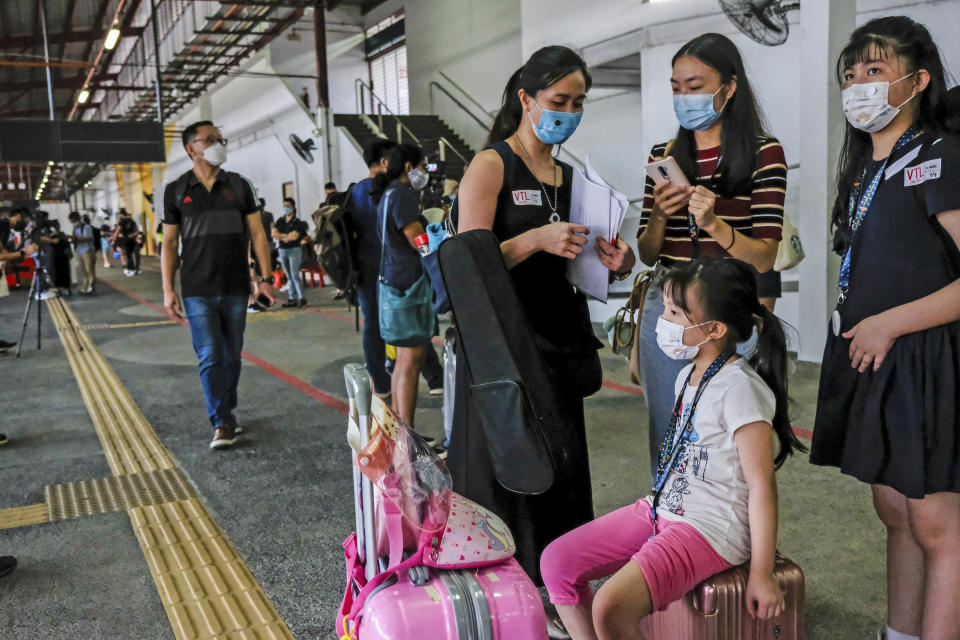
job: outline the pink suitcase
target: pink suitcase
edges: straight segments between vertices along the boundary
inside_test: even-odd
[[[672,603],[666,610],[647,617],[640,624],[647,640],[805,640],[804,623],[804,576],[799,566],[779,554],[774,574],[785,593],[786,611],[779,617],[764,621],[751,617],[746,608],[745,597],[749,569],[747,565],[738,566],[710,578],[680,599]]]
[[[500,564],[474,569],[444,570],[420,565],[394,574],[366,599],[354,635],[344,634],[344,638],[359,640],[543,640],[547,638],[546,619],[540,592],[515,560],[510,558]],[[354,467],[354,486],[357,534],[346,541],[348,573],[354,574],[338,622],[338,633],[344,633],[341,624],[342,618],[349,610],[349,601],[359,593],[361,586],[386,568],[386,558],[376,554],[374,513],[362,506],[373,504],[371,483]],[[347,365],[344,370],[352,417],[356,415],[359,434],[354,431],[352,438],[359,437],[361,446],[366,445],[368,439],[371,389],[368,373],[361,365]]]

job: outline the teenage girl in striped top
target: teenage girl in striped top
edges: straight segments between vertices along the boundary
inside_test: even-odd
[[[647,177],[638,241],[639,253],[644,264],[656,265],[656,276],[646,298],[640,332],[640,366],[649,413],[650,460],[655,460],[673,409],[675,379],[687,362],[668,359],[656,344],[657,319],[664,311],[661,283],[671,268],[700,256],[734,257],[749,264],[760,274],[758,292],[763,303],[779,295],[779,278],[772,270],[781,236],[787,170],[783,150],[778,141],[765,133],[763,119],[737,47],[724,35],[708,33],[689,41],[673,56],[671,82],[674,98],[674,108],[681,127],[673,140],[653,146],[648,162],[672,155],[693,187],[668,184],[657,186]],[[744,344],[745,349],[753,349],[754,339]]]

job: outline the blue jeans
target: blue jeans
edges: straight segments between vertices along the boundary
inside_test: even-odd
[[[237,405],[237,388],[241,370],[241,355],[246,317],[247,296],[218,296],[214,297],[184,297],[184,308],[190,328],[194,349],[199,359],[199,376],[204,393],[207,411],[211,424],[215,429],[225,422],[236,423],[233,412]]]
[[[379,327],[377,283],[375,278],[370,278],[372,285],[359,286],[358,293],[358,301],[364,322],[362,338],[365,364],[367,369],[371,376],[375,392],[381,394],[386,393],[391,390],[390,378],[385,369],[386,356],[385,351],[385,343],[381,336]]]
[[[364,322],[363,333],[363,345],[365,365],[372,378],[375,392],[383,394],[391,390],[390,377],[386,372],[385,342],[380,334],[378,312],[378,295],[375,279],[373,286],[363,286],[358,289],[358,301]],[[431,389],[443,388],[443,366],[431,343],[421,373]]]
[[[299,246],[292,248],[279,248],[279,259],[282,267],[287,276],[289,284],[288,297],[290,300],[305,299],[300,273],[302,261],[302,251]]]

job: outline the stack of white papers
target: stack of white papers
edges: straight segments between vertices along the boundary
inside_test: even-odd
[[[570,222],[588,227],[591,231],[583,252],[568,263],[567,278],[578,289],[602,302],[607,302],[609,289],[609,270],[600,261],[596,249],[596,238],[601,237],[614,244],[627,212],[629,201],[625,195],[612,188],[603,180],[592,166],[588,155],[583,170],[576,169],[573,177]]]

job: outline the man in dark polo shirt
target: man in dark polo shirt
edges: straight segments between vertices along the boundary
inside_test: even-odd
[[[215,432],[210,448],[223,448],[233,445],[240,430],[233,412],[237,405],[237,388],[241,367],[241,355],[250,282],[247,258],[250,241],[262,274],[270,273],[270,250],[254,191],[248,180],[237,174],[219,169],[226,159],[226,142],[212,122],[202,121],[188,126],[182,133],[184,148],[193,161],[193,168],[164,187],[162,212],[163,228],[162,274],[165,306],[170,317],[180,317],[184,310],[190,327],[194,349],[199,359],[200,378],[210,422]],[[174,289],[174,266],[182,237],[181,273],[182,305]],[[261,293],[272,294],[271,286],[261,278],[258,284]]]

